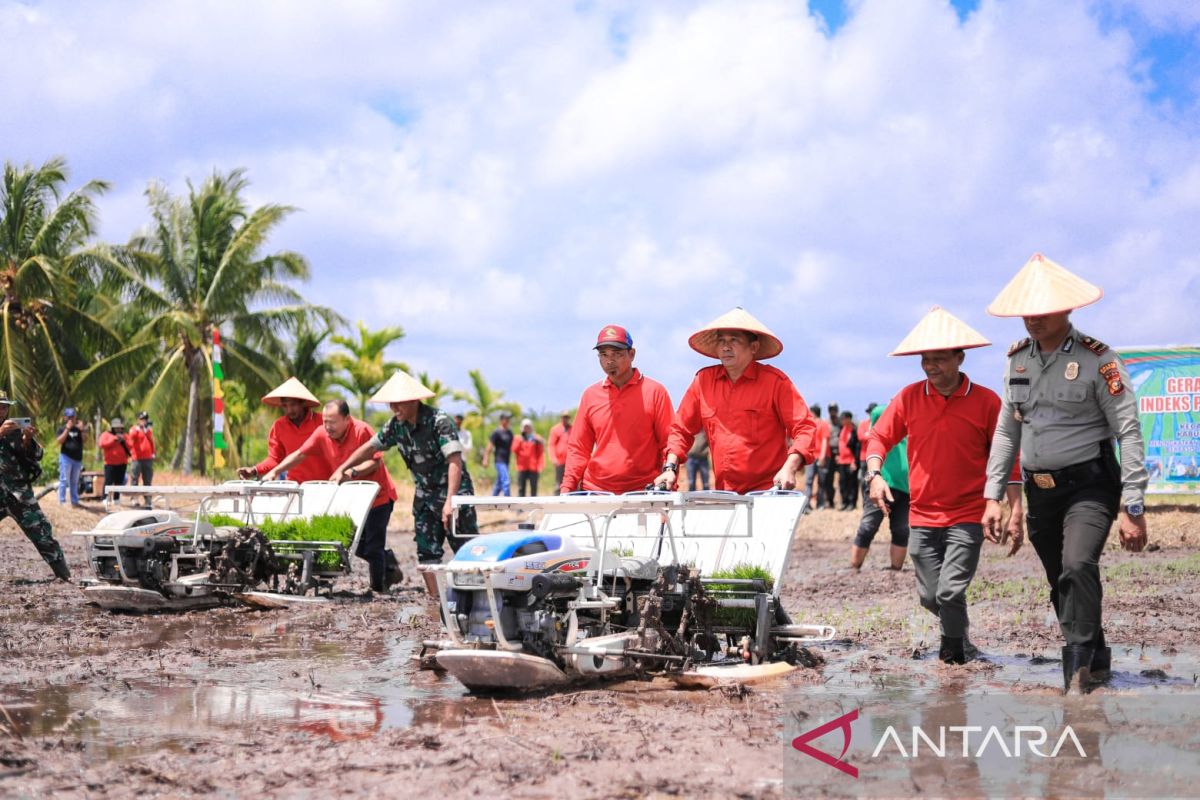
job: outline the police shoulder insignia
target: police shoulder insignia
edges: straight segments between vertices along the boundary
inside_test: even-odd
[[[1010,357],[1017,353],[1028,345],[1033,340],[1027,337],[1014,343],[1009,349],[1007,355]]]
[[[1083,336],[1081,339],[1082,343],[1090,350],[1097,355],[1101,355],[1109,349],[1106,344],[1089,336]]]
[[[1099,372],[1104,379],[1107,385],[1108,393],[1113,396],[1120,395],[1124,390],[1124,386],[1120,376],[1119,368],[1116,361],[1111,361],[1100,366]]]

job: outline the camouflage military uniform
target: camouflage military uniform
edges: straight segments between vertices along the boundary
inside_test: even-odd
[[[1029,538],[1045,568],[1053,604],[1067,645],[1106,648],[1101,622],[1102,589],[1098,561],[1119,507],[1141,506],[1147,482],[1137,402],[1122,360],[1106,345],[1070,327],[1062,344],[1054,352],[1042,354],[1036,342],[1026,338],[1009,349],[1002,406],[987,469],[986,498],[1001,500],[1011,465],[1019,450],[1025,485]],[[1112,445],[1115,436],[1120,447],[1120,462],[1116,460]]]
[[[41,476],[40,462],[44,449],[33,439],[26,447],[19,432],[0,438],[0,520],[10,516],[35,546],[43,558],[59,577],[69,576],[64,555],[59,544],[54,538],[51,525],[42,512],[34,496],[31,483]]]
[[[415,483],[413,510],[419,562],[440,562],[443,556],[443,541],[448,539],[452,550],[457,550],[461,537],[472,536],[478,532],[475,508],[471,507],[460,508],[456,522],[457,536],[450,536],[443,523],[442,512],[448,494],[448,457],[464,451],[453,419],[446,413],[423,403],[418,406],[417,420],[414,425],[392,418],[377,432],[375,446],[381,450],[396,446],[413,476]],[[473,496],[473,485],[464,460],[458,495]]]

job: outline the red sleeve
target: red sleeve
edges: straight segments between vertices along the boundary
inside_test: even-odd
[[[777,384],[775,401],[781,418],[792,442],[789,452],[797,454],[802,458],[802,465],[814,463],[816,459],[817,439],[817,427],[807,404],[796,388],[793,382],[785,377]]]
[[[685,393],[671,425],[667,446],[667,454],[676,454],[679,463],[685,462],[687,454],[694,442],[695,435],[701,428],[699,394],[700,374],[698,373]]]
[[[286,449],[277,432],[277,425],[273,424],[269,432],[268,439],[267,457],[254,467],[260,476],[271,470],[281,462],[286,456]]]
[[[296,452],[305,454],[306,456],[312,453],[312,451],[318,447],[318,439],[320,435],[325,430],[322,426],[313,431],[303,444],[298,447]]]
[[[902,391],[886,408],[872,429],[867,446],[866,457],[874,456],[885,459],[888,452],[907,435],[906,417],[904,409],[904,395]]]
[[[670,437],[675,416],[673,406],[667,389],[659,384],[656,394],[654,412],[654,433],[660,450],[659,457],[659,462],[665,462]]]
[[[563,480],[560,487],[560,494],[578,490],[586,467],[591,457],[595,442],[595,432],[591,426],[589,392],[585,391],[581,398],[575,421],[568,440],[567,453]]]

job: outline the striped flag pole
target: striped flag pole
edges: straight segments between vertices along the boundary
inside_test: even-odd
[[[223,452],[227,447],[224,432],[224,397],[221,383],[224,378],[222,363],[222,352],[219,329],[214,328],[213,333],[212,358],[213,374],[213,397],[214,467],[219,468],[226,466]]]

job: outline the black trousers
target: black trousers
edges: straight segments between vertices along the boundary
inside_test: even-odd
[[[518,478],[519,496],[523,497],[528,496],[537,496],[537,491],[538,481],[540,474],[539,472],[522,470],[518,472]]]
[[[105,464],[103,469],[104,473],[104,484],[106,488],[110,486],[121,486],[125,484],[127,468],[128,464],[110,465]],[[119,501],[120,497],[119,493],[110,495],[114,501]]]
[[[909,518],[910,494],[892,487],[893,502],[888,516],[892,545],[907,548],[910,533]],[[882,509],[870,499],[868,485],[864,483],[862,488],[863,500],[863,513],[853,542],[855,546],[866,549],[870,547],[875,536],[882,524],[885,515]]]
[[[840,508],[845,511],[857,508],[858,478],[856,465],[852,464],[837,464],[839,475],[839,490],[841,502]]]
[[[1056,612],[1066,645],[1099,646],[1102,636],[1102,588],[1099,567],[1100,556],[1118,511],[1121,489],[1115,461],[1110,456],[1072,468],[1074,474],[1070,480],[1057,479],[1055,488],[1041,489],[1030,479],[1025,484],[1029,539],[1044,567],[1050,590],[1050,600]]]
[[[818,472],[819,490],[817,502],[817,508],[834,508],[834,478],[837,473],[837,466],[833,462],[831,457],[818,461]]]
[[[367,561],[371,587],[373,591],[381,592],[385,590],[388,561],[385,547],[387,526],[394,507],[394,501],[389,501],[371,509],[365,519],[356,552],[357,556]]]

